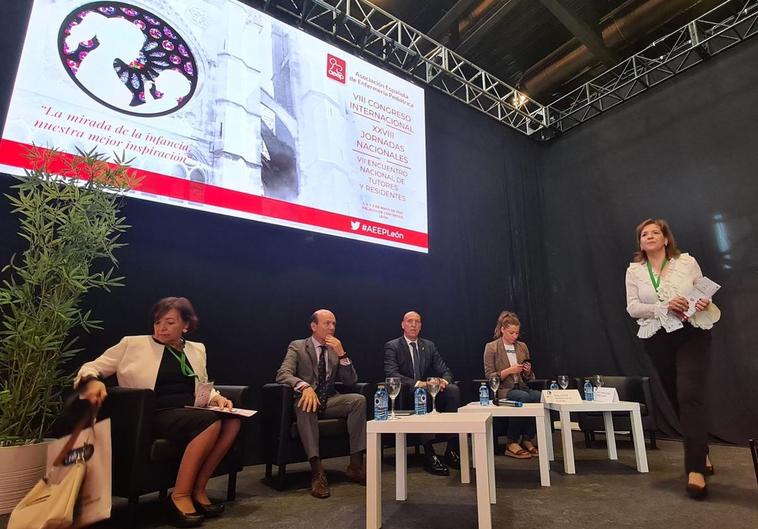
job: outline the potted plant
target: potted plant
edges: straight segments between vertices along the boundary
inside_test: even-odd
[[[114,252],[123,245],[118,238],[128,227],[120,214],[124,192],[137,183],[126,163],[118,156],[112,164],[93,150],[75,155],[34,147],[28,154],[30,167],[13,187],[16,193],[5,195],[20,220],[19,236],[25,240],[25,249],[3,268],[0,286],[0,483],[17,482],[19,490],[10,492],[5,485],[0,488],[0,513],[9,512],[44,472],[46,447],[41,442],[62,405],[62,391],[71,384],[72,376],[64,362],[77,353],[75,332],[99,328],[99,323],[83,305],[83,297],[92,289],[109,289],[121,285],[123,278],[114,276],[117,261]],[[31,468],[22,468],[24,454],[36,448],[38,455],[32,455]]]

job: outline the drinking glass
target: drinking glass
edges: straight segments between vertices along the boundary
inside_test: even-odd
[[[389,396],[391,400],[391,413],[389,419],[394,420],[397,418],[395,412],[395,400],[399,393],[401,388],[401,379],[398,377],[386,377],[385,383]]]
[[[436,410],[436,395],[438,394],[440,387],[440,381],[438,377],[428,377],[427,380],[427,389],[431,395],[433,400],[433,408],[431,413],[438,413]]]
[[[489,377],[488,382],[490,388],[493,393],[493,403],[497,403],[497,391],[499,387],[500,383],[500,378],[497,374],[493,376]]]
[[[602,387],[603,385],[603,377],[600,375],[595,375],[593,378],[593,385],[598,389]]]
[[[558,378],[558,383],[562,390],[563,390],[567,389],[569,382],[568,376],[566,375],[560,375]]]

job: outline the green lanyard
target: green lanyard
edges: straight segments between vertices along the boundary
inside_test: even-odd
[[[180,369],[182,374],[189,377],[195,377],[197,376],[188,362],[187,358],[183,350],[180,353],[182,354],[177,354],[171,346],[165,345],[165,349],[171,352],[172,355],[176,358],[180,365]]]
[[[659,289],[662,274],[668,261],[669,260],[664,260],[661,270],[660,274],[656,277],[653,271],[649,259],[647,262],[647,267],[652,284],[657,293]]]

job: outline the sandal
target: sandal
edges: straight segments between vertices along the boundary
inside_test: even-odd
[[[538,449],[533,443],[529,442],[529,445],[523,444],[521,445],[524,450],[528,451],[531,455],[536,456],[540,455],[539,454],[539,450]]]
[[[522,448],[515,452],[510,450],[509,448],[506,448],[504,455],[510,457],[520,459],[529,459],[532,457],[529,451],[525,450]]]

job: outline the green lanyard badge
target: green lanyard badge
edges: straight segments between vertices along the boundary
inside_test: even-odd
[[[179,355],[171,346],[166,345],[165,348],[176,358],[180,365],[180,369],[181,373],[185,376],[192,377],[197,377],[191,366],[188,361],[184,351],[182,350]]]
[[[660,283],[662,274],[667,264],[668,260],[665,260],[661,268],[660,274],[656,277],[653,271],[649,259],[647,262],[647,267],[652,284],[656,292],[659,290]]]

